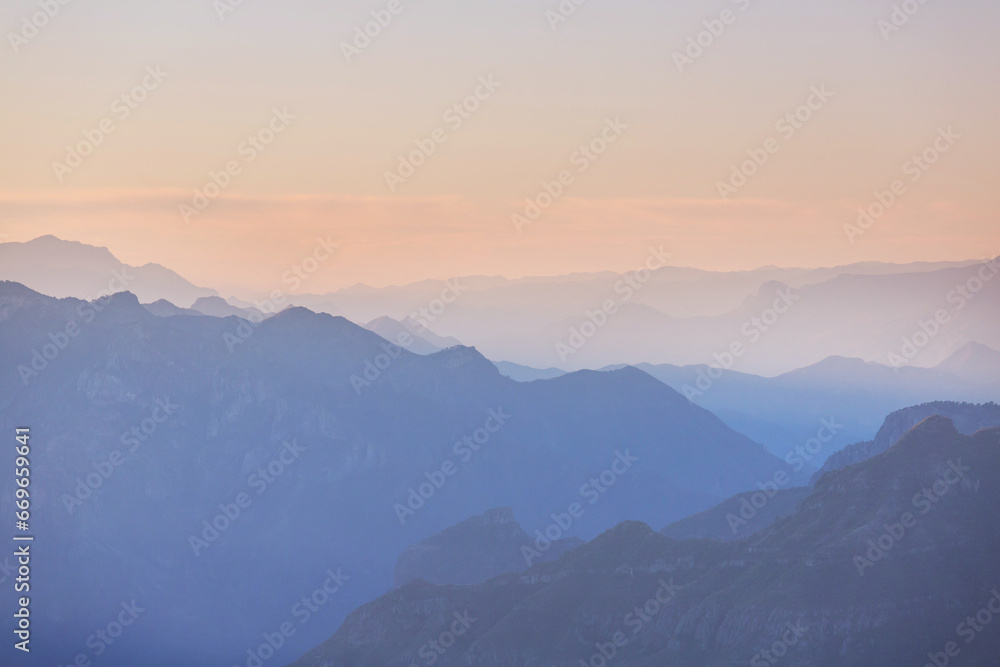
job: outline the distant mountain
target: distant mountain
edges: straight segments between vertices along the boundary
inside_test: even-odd
[[[189,306],[201,297],[217,295],[214,290],[197,287],[174,272],[157,264],[148,264],[138,267],[123,264],[108,249],[60,239],[53,236],[43,236],[24,243],[12,242],[0,244],[0,279],[21,283],[39,292],[56,297],[70,297],[93,300],[105,293],[129,291],[146,303],[164,299],[183,308]]]
[[[499,361],[494,363],[503,375],[519,382],[529,382],[542,379],[552,379],[566,374],[566,371],[555,368],[537,369],[508,362]]]
[[[731,370],[770,376],[811,365],[831,356],[857,358],[886,365],[932,367],[972,340],[1000,350],[1000,287],[1000,261],[897,265],[866,263],[828,269],[764,269],[726,273],[665,266],[652,271],[591,274],[509,280],[485,276],[383,288],[359,286],[323,295],[297,295],[291,299],[295,304],[365,322],[382,314],[398,319],[417,315],[438,303],[430,325],[438,332],[476,346],[485,356],[535,368],[598,368],[613,364],[667,363],[677,365],[721,363],[738,343],[741,351],[727,364]],[[658,252],[649,254],[650,265],[659,266]],[[441,294],[454,294],[446,305]]]
[[[217,296],[200,297],[192,304],[191,309],[206,315],[214,317],[224,317],[235,316],[253,322],[260,322],[266,317],[262,312],[253,307],[244,307],[234,306],[224,299]]]
[[[882,426],[872,440],[859,442],[848,446],[831,456],[813,478],[814,482],[829,471],[841,469],[869,459],[886,451],[908,431],[927,418],[934,415],[942,416],[951,420],[958,432],[965,434],[972,434],[982,429],[1000,426],[1000,406],[995,403],[975,404],[937,401],[909,407],[895,412],[887,416]]]
[[[434,584],[475,585],[501,574],[524,571],[530,566],[524,550],[534,550],[535,537],[529,535],[517,522],[510,507],[491,510],[446,529],[406,549],[397,561],[394,579],[397,587],[419,579]],[[536,561],[545,562],[556,559],[566,552],[584,543],[578,538],[557,539]]]
[[[993,385],[1000,393],[1000,352],[975,342],[971,342],[958,350],[951,356],[936,367],[937,369],[976,383]]]
[[[46,297],[16,283],[0,282],[0,431],[30,425],[40,455],[33,462],[33,507],[40,550],[33,562],[46,581],[33,598],[32,625],[46,639],[38,656],[55,664],[75,654],[93,629],[94,610],[137,598],[149,611],[149,622],[136,624],[114,656],[121,664],[164,665],[245,663],[246,648],[287,620],[292,606],[340,568],[349,579],[313,622],[301,627],[285,646],[285,659],[319,642],[349,610],[391,588],[397,556],[408,547],[490,507],[511,507],[529,534],[589,538],[631,516],[660,526],[710,507],[789,466],[656,379],[632,367],[612,372],[587,371],[530,383],[513,382],[473,348],[458,347],[425,356],[395,349],[379,336],[346,320],[293,307],[252,326],[239,317],[156,317],[127,292],[96,302]],[[13,512],[13,475],[0,477],[0,516]],[[7,615],[0,630],[10,632],[13,616]]]
[[[707,365],[681,366],[640,364],[636,367],[650,374],[714,413],[735,429],[764,444],[777,456],[802,462],[803,467],[816,469],[830,455],[848,444],[871,439],[882,424],[887,414],[917,404],[945,399],[978,402],[1000,400],[1000,388],[981,385],[940,370],[910,367],[896,369],[856,359],[831,357],[813,365],[770,378],[732,371],[721,373]],[[807,458],[795,452],[808,445]],[[835,428],[824,427],[824,422],[834,424]],[[827,439],[817,442],[818,434]]]
[[[453,338],[440,337],[425,327],[415,326],[407,321],[398,321],[388,317],[384,316],[371,321],[365,325],[365,328],[376,333],[386,340],[394,344],[402,344],[401,341],[409,340],[410,344],[406,347],[410,352],[423,355],[431,354],[451,347],[460,346],[461,342]],[[410,338],[401,337],[404,333]]]
[[[624,522],[555,562],[536,565],[525,573],[504,575],[473,587],[435,586],[420,581],[397,589],[355,611],[332,637],[293,663],[292,667],[401,667],[421,663],[423,650],[442,667],[530,665],[565,667],[611,663],[625,667],[720,667],[733,664],[843,667],[866,665],[950,664],[949,654],[970,665],[994,664],[1000,652],[1000,634],[984,629],[1000,601],[1000,561],[995,556],[1000,545],[1000,428],[984,430],[972,436],[959,435],[947,418],[932,417],[915,427],[888,451],[855,466],[825,476],[796,512],[748,539],[728,543],[712,540],[671,540],[639,522]],[[448,632],[448,650],[434,650]]]

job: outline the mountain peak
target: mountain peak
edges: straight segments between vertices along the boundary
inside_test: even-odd
[[[931,443],[949,441],[959,434],[952,419],[941,415],[932,415],[919,423],[904,435],[891,447],[889,451],[898,450],[904,450]]]
[[[1000,352],[990,347],[974,341],[970,341],[956,351],[944,361],[935,368],[939,370],[950,373],[966,380],[980,384],[1000,382]]]

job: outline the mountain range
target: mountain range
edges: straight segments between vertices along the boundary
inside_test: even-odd
[[[715,364],[727,370],[771,376],[811,365],[835,355],[895,366],[933,367],[949,359],[970,342],[1000,350],[1000,293],[993,279],[1000,269],[995,259],[898,265],[867,262],[832,268],[808,269],[766,267],[752,271],[716,272],[666,266],[655,271],[611,272],[535,278],[463,277],[381,289],[359,285],[324,294],[289,294],[290,303],[358,322],[371,322],[385,316],[400,322],[410,320],[444,338],[475,346],[487,357],[534,368],[591,369],[614,364]],[[0,278],[21,282],[46,294],[94,299],[123,265],[104,249],[43,236],[31,242],[0,244]],[[131,289],[145,304],[163,299],[187,308],[202,296],[215,296],[214,291],[196,287],[161,266],[149,265],[129,271],[136,276],[124,289]]]
[[[157,667],[150,648],[168,664],[209,664],[237,660],[252,643],[293,615],[294,602],[323,583],[327,569],[350,577],[331,603],[287,642],[291,654],[317,643],[348,611],[391,588],[397,558],[405,549],[474,514],[510,506],[530,533],[587,539],[630,517],[660,526],[711,506],[784,469],[793,478],[791,466],[641,370],[584,371],[530,383],[512,381],[473,348],[457,347],[422,357],[344,319],[293,307],[256,324],[235,316],[153,315],[129,292],[91,302],[48,297],[13,282],[0,284],[0,427],[31,427],[37,454],[33,469],[38,552],[35,565],[47,584],[36,596],[40,659],[69,660],[93,631],[93,617],[135,598],[148,612],[116,651],[116,659]],[[13,480],[0,479],[0,513],[13,511]],[[176,637],[184,637],[185,652],[178,653]]]

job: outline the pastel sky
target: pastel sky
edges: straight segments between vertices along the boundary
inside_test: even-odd
[[[340,243],[341,253],[318,273],[308,291],[323,291],[359,282],[382,285],[469,274],[518,276],[635,268],[653,244],[666,246],[677,264],[711,269],[834,265],[866,260],[894,261],[962,259],[1000,254],[997,198],[1000,98],[999,4],[992,0],[928,1],[892,33],[890,0],[699,0],[695,1],[589,0],[553,29],[547,16],[559,0],[398,0],[401,10],[349,63],[341,47],[390,0],[245,0],[220,18],[219,7],[237,0],[71,0],[32,37],[22,39],[25,19],[40,11],[37,0],[8,0],[0,12],[0,92],[0,236],[20,242],[45,234],[105,246],[129,264],[160,263],[203,285],[238,294],[271,289],[286,268],[310,253],[320,235]],[[573,178],[553,204],[519,234],[511,218],[566,169]],[[384,176],[439,127],[448,139],[392,192]],[[884,216],[851,243],[844,228],[898,178],[902,193]],[[206,209],[185,219],[179,208],[232,160],[240,171]],[[717,184],[767,144],[776,150],[725,202]],[[267,127],[276,108],[295,116],[251,162],[244,141]],[[53,169],[104,120],[113,131],[71,171]],[[477,90],[481,76],[499,83],[460,124],[445,112]],[[808,101],[815,86],[834,93],[791,132],[776,123]],[[626,126],[592,163],[575,151],[599,137],[609,118]],[[707,26],[720,33],[680,72],[675,57]],[[906,163],[950,127],[952,139],[926,170]],[[145,79],[148,87],[128,108],[119,100]],[[145,73],[150,66],[167,74],[160,84]]]

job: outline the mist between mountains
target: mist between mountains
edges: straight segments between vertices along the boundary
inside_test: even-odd
[[[888,352],[886,356],[888,365],[897,370],[910,364],[931,345],[936,338],[950,327],[959,314],[988,287],[995,284],[994,280],[1000,272],[1000,262],[996,259],[984,258],[981,266],[976,267],[966,280],[956,285],[948,293],[940,307],[924,319],[919,319],[913,326],[912,332],[902,336],[899,348]]]
[[[701,368],[697,370],[698,378],[694,385],[685,384],[681,392],[687,398],[692,401],[708,392],[725,372],[734,368],[738,359],[742,357],[759,341],[780,322],[800,299],[798,291],[790,287],[784,287],[777,290],[771,306],[763,310],[757,315],[744,322],[740,329],[741,338],[734,339],[730,345],[722,351],[713,353],[714,362],[709,362],[707,371]]]
[[[568,358],[583,349],[589,340],[596,336],[600,330],[604,328],[623,305],[630,303],[635,296],[652,278],[655,271],[668,265],[671,254],[664,252],[663,245],[656,248],[650,247],[648,256],[645,261],[638,269],[626,273],[613,286],[614,297],[605,300],[593,310],[587,310],[584,314],[586,318],[583,323],[569,327],[569,335],[565,342],[559,340],[555,345],[555,350],[561,362],[566,362]]]

